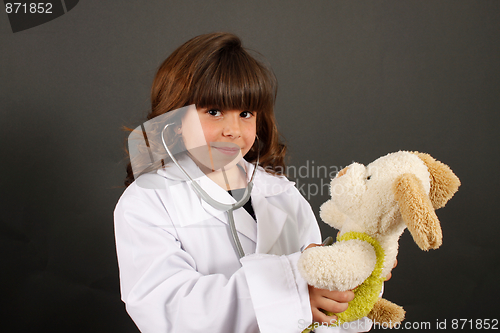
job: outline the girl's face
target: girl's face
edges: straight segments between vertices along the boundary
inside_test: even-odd
[[[191,155],[200,163],[213,171],[223,168],[228,171],[234,166],[246,155],[253,145],[256,137],[256,113],[251,111],[229,110],[224,110],[204,108],[196,109],[193,104],[188,110],[182,121],[182,125],[180,130],[185,146]]]

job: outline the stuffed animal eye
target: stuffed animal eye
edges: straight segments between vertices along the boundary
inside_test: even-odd
[[[371,175],[369,176],[368,177],[367,175],[366,180],[370,180],[371,179]]]

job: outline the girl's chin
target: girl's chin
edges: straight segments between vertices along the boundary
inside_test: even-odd
[[[234,168],[242,158],[241,154],[214,156],[220,154],[214,154],[211,156],[208,154],[198,155],[190,154],[195,162],[204,172],[219,171],[223,169],[227,170]]]
[[[232,169],[243,157],[243,153],[239,146],[231,143],[215,143],[217,144],[206,145],[189,149],[188,150],[189,154],[202,170],[203,169],[204,173],[216,171],[224,169],[225,170]]]

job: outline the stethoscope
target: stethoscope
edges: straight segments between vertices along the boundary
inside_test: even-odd
[[[234,220],[233,211],[245,205],[249,200],[253,186],[253,182],[259,161],[259,149],[258,151],[254,169],[252,175],[243,195],[243,196],[238,202],[231,204],[227,204],[217,201],[208,195],[198,183],[194,181],[179,163],[169,149],[164,138],[164,133],[168,126],[175,124],[171,123],[166,125],[161,132],[161,137],[163,145],[167,153],[176,166],[179,168],[184,175],[190,182],[196,194],[203,200],[216,209],[227,212],[228,216],[228,220],[232,236],[237,253],[240,259],[244,257],[245,254],[240,242],[235,225]]]

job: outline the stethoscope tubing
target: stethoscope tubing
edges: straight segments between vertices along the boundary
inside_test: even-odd
[[[181,171],[187,179],[188,179],[194,190],[200,198],[215,208],[222,211],[226,211],[228,215],[228,221],[234,244],[237,253],[240,259],[244,257],[245,254],[240,241],[238,235],[235,225],[233,211],[245,205],[246,202],[250,199],[253,183],[259,161],[259,153],[257,157],[252,175],[242,198],[234,204],[226,204],[218,201],[209,196],[197,182],[195,182],[180,164],[171,152],[166,143],[164,137],[164,133],[168,126],[175,124],[171,123],[166,125],[161,132],[161,138],[164,148],[172,161]]]

